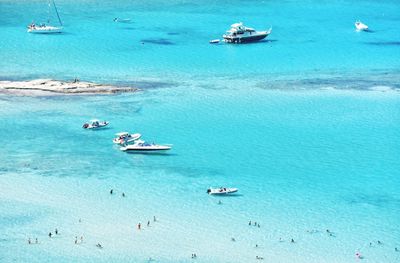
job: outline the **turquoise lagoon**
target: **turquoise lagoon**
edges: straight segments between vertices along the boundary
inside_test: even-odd
[[[264,257],[264,262],[353,262],[357,251],[363,255],[363,262],[400,262],[400,222],[400,95],[400,44],[400,7],[397,1],[362,1],[356,4],[350,1],[196,1],[102,1],[56,1],[67,32],[60,35],[39,36],[27,34],[24,25],[46,17],[46,5],[41,1],[0,1],[0,78],[5,79],[28,79],[42,77],[69,79],[76,77],[87,80],[119,84],[135,84],[143,89],[138,93],[109,96],[12,97],[0,96],[0,262],[147,262],[150,257],[159,262],[256,262],[256,256]],[[141,132],[146,140],[173,144],[173,150],[167,155],[140,155],[123,153],[112,144],[113,134],[123,130]],[[274,26],[269,41],[247,45],[209,45],[208,40],[216,38],[237,20],[258,28]],[[238,195],[218,198],[206,195],[208,186],[238,186]],[[110,120],[110,128],[99,131],[87,131],[80,128],[83,122],[94,117]],[[360,19],[371,27],[372,33],[354,32],[354,19]],[[132,18],[132,24],[115,24],[113,17]],[[46,234],[59,228],[60,235],[50,239]],[[84,236],[83,244],[74,245],[75,236]],[[38,238],[39,244],[27,245],[28,238]],[[260,228],[248,225],[249,220],[260,224]],[[140,232],[135,227],[140,221],[143,226]],[[197,253],[197,259],[191,260],[191,253]],[[95,248],[100,242],[104,249]]]

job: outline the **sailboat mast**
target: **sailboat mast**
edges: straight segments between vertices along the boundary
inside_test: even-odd
[[[55,4],[54,0],[52,0],[53,5],[57,15],[60,25],[62,26],[62,23],[57,9]]]

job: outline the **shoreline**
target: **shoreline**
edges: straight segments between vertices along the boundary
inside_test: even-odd
[[[139,88],[126,86],[117,86],[105,84],[100,84],[92,82],[75,80],[73,81],[63,81],[51,79],[33,79],[35,80],[21,81],[0,81],[0,94],[23,96],[40,96],[73,95],[92,95],[105,94],[107,95],[123,93],[133,93],[139,91]]]

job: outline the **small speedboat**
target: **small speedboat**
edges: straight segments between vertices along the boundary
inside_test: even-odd
[[[236,188],[231,188],[221,187],[219,188],[211,188],[207,189],[207,193],[211,195],[218,195],[231,194],[236,192],[239,190]]]
[[[127,18],[124,19],[120,18],[114,18],[113,20],[114,22],[123,23],[131,23],[131,19]]]
[[[144,141],[140,140],[136,140],[134,144],[128,145],[120,148],[121,151],[132,152],[164,152],[170,150],[172,147],[169,145],[160,145],[153,143],[148,143]]]
[[[92,120],[88,123],[85,123],[82,127],[85,129],[95,129],[102,128],[108,125],[110,123],[106,121]]]
[[[218,44],[220,41],[220,39],[213,39],[215,40],[210,40],[209,43],[212,44]]]
[[[356,21],[355,24],[356,30],[359,31],[366,31],[368,30],[368,26],[360,21]]]
[[[129,134],[128,132],[121,132],[116,134],[117,137],[113,139],[113,143],[123,145],[128,144],[137,140],[140,139],[141,135],[142,134],[137,133],[133,134]]]

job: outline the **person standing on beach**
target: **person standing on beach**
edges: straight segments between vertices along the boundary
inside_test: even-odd
[[[32,239],[28,238],[28,244],[31,244],[31,240]]]
[[[110,192],[111,196],[113,193],[113,189],[111,189]]]
[[[58,229],[56,227],[55,232],[55,234],[58,235]]]
[[[151,226],[150,225],[150,221],[147,222],[147,227]]]
[[[156,218],[157,217],[153,216],[153,222],[156,222]]]
[[[35,244],[38,244],[38,240],[39,239],[35,238]]]
[[[50,231],[48,235],[50,238],[52,237],[52,233]]]
[[[79,243],[78,242],[77,235],[75,238],[75,244]]]
[[[137,228],[139,231],[141,228],[141,223],[138,223]]]

